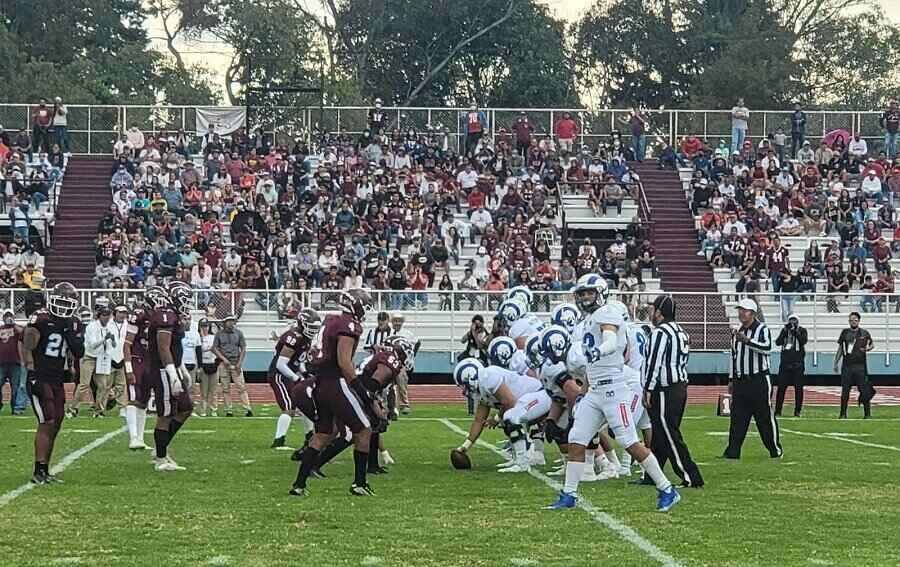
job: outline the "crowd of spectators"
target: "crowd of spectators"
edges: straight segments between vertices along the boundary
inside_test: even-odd
[[[489,303],[476,292],[526,284],[537,291],[568,288],[579,274],[601,268],[624,285],[640,286],[642,269],[654,264],[650,243],[635,244],[641,233],[636,223],[607,250],[560,241],[559,204],[563,191],[588,192],[589,181],[604,186],[603,197],[593,201],[598,208],[615,207],[618,211],[636,177],[624,164],[631,152],[617,136],[610,144],[574,149],[572,125],[559,124],[557,129],[568,137],[537,139],[524,112],[511,126],[490,137],[483,113],[473,107],[471,122],[480,128],[465,139],[466,152],[456,153],[446,134],[434,129],[422,133],[391,128],[378,102],[369,114],[369,128],[358,137],[342,134],[323,135],[310,147],[301,138],[288,145],[239,130],[225,137],[212,133],[196,141],[183,131],[146,134],[131,126],[114,145],[115,164],[109,174],[113,203],[98,225],[95,288],[140,288],[176,277],[199,289],[318,290],[325,304],[335,296],[327,291],[365,285],[378,292],[385,309],[425,308],[430,293],[438,293],[438,308],[452,308],[449,290],[472,290],[468,305],[475,309]],[[304,293],[257,294],[260,304],[289,312],[303,307]],[[554,244],[563,244],[563,255],[554,252]]]
[[[730,268],[739,293],[761,291],[764,285],[781,298],[782,316],[785,321],[796,300],[823,288],[818,282],[825,281],[824,292],[843,294],[859,289],[863,311],[882,310],[894,299],[895,284],[891,261],[900,248],[900,234],[894,204],[900,193],[900,165],[888,157],[887,151],[874,152],[858,133],[823,139],[815,149],[805,135],[805,115],[798,104],[791,119],[791,154],[786,154],[787,135],[781,130],[757,140],[745,139],[733,152],[722,140],[716,148],[694,136],[686,136],[674,157],[672,147],[660,161],[661,168],[678,162],[694,168],[690,191],[690,205],[699,222],[700,255],[705,255],[714,268]],[[786,238],[806,237],[810,240],[801,264],[792,266]],[[895,102],[882,119],[888,129],[894,116],[900,121]],[[838,312],[839,300],[827,299],[827,310]]]

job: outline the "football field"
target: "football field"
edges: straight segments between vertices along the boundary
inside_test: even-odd
[[[347,492],[352,476],[352,453],[348,451],[324,469],[329,478],[310,482],[311,497],[303,499],[286,496],[297,469],[288,452],[269,449],[278,408],[260,406],[257,418],[192,418],[174,441],[171,451],[186,472],[154,473],[148,452],[130,453],[120,419],[83,417],[66,420],[52,463],[65,465],[64,484],[29,488],[35,418],[0,417],[0,566],[90,565],[107,566],[181,565],[444,566],[734,565],[900,565],[897,530],[900,525],[897,486],[900,463],[900,407],[875,407],[875,419],[835,420],[835,407],[808,407],[803,419],[782,419],[783,460],[771,460],[751,427],[741,462],[720,459],[728,427],[727,418],[716,418],[712,406],[690,406],[682,429],[708,484],[703,490],[682,489],[683,501],[666,515],[655,512],[655,489],[618,480],[582,484],[583,506],[557,513],[541,509],[555,499],[554,481],[537,469],[532,474],[502,475],[494,471],[501,457],[491,449],[502,433],[491,430],[482,438],[489,442],[472,448],[473,471],[454,471],[447,462],[449,449],[459,444],[469,421],[460,405],[418,406],[412,417],[393,423],[385,438],[396,463],[387,475],[369,477],[377,497],[351,497]],[[288,443],[300,442],[301,431],[295,422]],[[548,464],[556,457],[555,447],[547,447]],[[152,444],[151,417],[146,441]]]

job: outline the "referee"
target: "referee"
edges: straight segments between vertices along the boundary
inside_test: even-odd
[[[729,438],[729,442],[723,456],[729,459],[738,459],[752,416],[762,440],[772,458],[780,458],[783,453],[779,438],[778,424],[770,403],[772,390],[769,361],[769,355],[772,348],[772,340],[769,328],[756,318],[757,304],[751,299],[742,299],[737,306],[741,328],[734,331],[731,352],[732,360],[729,392],[732,396]]]
[[[685,486],[700,488],[704,483],[701,473],[692,458],[680,431],[680,427],[687,400],[688,378],[686,368],[689,355],[689,337],[675,320],[675,304],[672,298],[667,296],[659,296],[653,301],[651,319],[656,329],[651,332],[644,381],[645,387],[644,404],[648,409],[652,427],[651,450],[663,468],[667,460],[671,462],[673,470]]]

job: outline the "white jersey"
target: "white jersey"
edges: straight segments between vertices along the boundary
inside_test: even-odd
[[[565,403],[566,399],[564,392],[559,383],[559,378],[563,375],[568,374],[566,364],[561,362],[556,364],[546,359],[539,370],[538,377],[543,385],[547,393],[553,401]]]
[[[587,380],[587,361],[583,351],[583,347],[581,343],[573,343],[568,351],[565,363],[567,371],[571,377],[582,384],[585,384]]]
[[[628,323],[626,326],[626,333],[628,346],[625,355],[625,362],[624,373],[627,383],[641,385],[645,356],[645,352],[647,345],[647,338],[640,324],[634,323]]]
[[[625,354],[628,344],[628,338],[626,332],[626,324],[621,313],[607,306],[595,310],[585,322],[584,333],[582,340],[585,356],[588,362],[587,367],[587,375],[589,383],[593,386],[601,381],[612,380],[623,381],[623,368],[625,364]],[[614,352],[608,355],[601,356],[598,349],[603,341],[603,331],[600,327],[604,325],[614,325],[617,329],[617,344]]]
[[[527,375],[529,369],[525,352],[521,350],[516,350],[511,359],[509,365],[509,370],[522,375]]]
[[[513,396],[517,400],[526,393],[538,391],[543,388],[541,382],[533,378],[496,366],[489,366],[480,374],[478,382],[478,389],[479,401],[486,405],[496,408],[500,407],[499,401],[496,397],[496,393],[500,386],[505,384],[510,389]]]
[[[533,335],[540,333],[545,327],[544,323],[536,316],[532,314],[528,314],[513,322],[510,326],[508,333],[509,337],[515,341],[519,338],[527,338]]]

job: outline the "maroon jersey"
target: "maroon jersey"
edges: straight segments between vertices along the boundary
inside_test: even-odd
[[[18,344],[21,340],[22,334],[22,329],[14,324],[0,326],[0,364],[19,364],[19,359]]]
[[[35,371],[35,377],[38,382],[53,383],[63,383],[68,352],[71,350],[76,359],[84,355],[83,339],[77,336],[74,330],[73,319],[69,318],[63,319],[51,316],[48,311],[42,309],[32,314],[27,327],[36,329],[39,334],[39,340],[32,353]]]
[[[379,384],[378,391],[382,390],[395,380],[400,373],[402,368],[402,364],[400,360],[392,350],[380,350],[364,362],[359,377],[363,379],[365,384],[372,379],[379,365],[385,366],[389,369],[390,374],[386,382]]]
[[[127,321],[127,332],[134,335],[134,342],[131,348],[132,355],[136,357],[143,358],[147,352],[147,333],[149,322],[149,313],[145,308],[139,307],[133,310],[129,315]]]
[[[156,370],[164,369],[164,365],[159,355],[158,344],[158,331],[167,330],[172,333],[171,342],[171,353],[176,367],[181,364],[183,351],[182,344],[184,333],[179,317],[175,310],[170,307],[166,307],[149,312],[148,323],[148,359],[150,366]]]
[[[312,346],[317,351],[311,360],[311,365],[320,378],[339,379],[342,375],[338,363],[338,341],[341,336],[351,337],[354,341],[354,352],[362,331],[361,324],[350,315],[342,314],[327,315],[321,329]]]
[[[301,366],[306,360],[310,345],[310,340],[292,328],[281,335],[275,347],[275,354],[269,366],[268,373],[270,377],[278,373],[276,366],[281,352],[284,347],[288,347],[293,349],[293,354],[290,358],[288,365],[295,373],[299,373]]]

